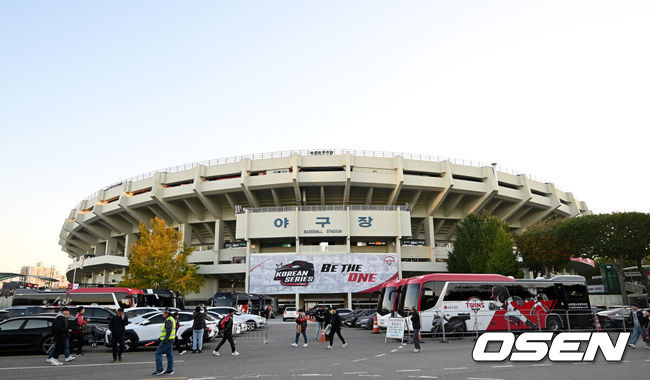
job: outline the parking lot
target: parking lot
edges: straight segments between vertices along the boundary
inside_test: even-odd
[[[393,341],[385,343],[383,335],[374,335],[365,330],[345,328],[343,334],[349,345],[344,349],[336,337],[334,349],[326,349],[327,344],[310,341],[308,347],[291,347],[295,332],[295,323],[272,320],[269,326],[269,342],[264,344],[261,334],[243,334],[237,338],[237,349],[241,355],[233,358],[227,343],[222,349],[220,358],[210,354],[218,341],[208,342],[202,354],[187,353],[181,357],[175,352],[175,374],[154,378],[195,379],[247,378],[273,378],[277,379],[300,378],[358,379],[368,377],[395,379],[429,378],[478,380],[489,379],[609,379],[637,379],[646,377],[650,366],[650,350],[643,348],[627,349],[622,363],[607,363],[600,357],[593,363],[510,363],[475,363],[471,357],[473,341],[468,337],[445,344],[425,337],[421,353],[412,353],[412,346]],[[0,355],[0,377],[7,379],[67,379],[77,378],[100,379],[149,379],[154,368],[154,349],[146,348],[124,354],[124,362],[113,364],[110,351],[105,347],[99,346],[93,349],[86,348],[86,355],[59,367],[50,366],[43,355]],[[310,339],[314,333],[312,325],[308,332]]]

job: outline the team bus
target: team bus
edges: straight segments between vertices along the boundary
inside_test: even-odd
[[[12,299],[12,306],[45,306],[58,305],[64,301],[66,294],[66,290],[51,290],[23,289],[16,289]]]
[[[128,308],[140,306],[144,306],[143,304],[139,304],[138,299],[142,300],[144,295],[143,291],[139,289],[120,287],[102,287],[100,288],[80,288],[67,291],[66,296],[65,303],[73,305],[96,305],[103,306],[114,309],[123,308]]]
[[[137,294],[137,306],[144,306],[164,308],[170,307],[177,308],[182,310],[185,309],[184,297],[178,292],[165,289],[143,289],[143,295]]]
[[[420,313],[423,331],[429,331],[436,316],[443,317],[451,321],[458,318],[466,321],[460,328],[465,331],[531,330],[592,329],[594,325],[585,279],[581,276],[558,276],[550,279],[520,280],[494,274],[457,274],[442,273],[424,275],[411,278],[406,281],[405,293],[401,309],[405,316],[413,305]]]
[[[383,284],[379,294],[377,308],[377,320],[380,328],[386,328],[390,317],[403,316],[400,306],[404,292],[404,288],[408,279],[398,279],[387,281]]]
[[[245,313],[255,314],[259,314],[262,309],[268,306],[271,306],[273,316],[277,315],[278,309],[277,302],[275,298],[268,296],[252,294],[241,292],[216,292],[211,301],[211,306],[222,306],[233,307]]]

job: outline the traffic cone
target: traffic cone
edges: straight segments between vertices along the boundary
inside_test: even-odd
[[[324,331],[324,329],[321,329],[321,335],[320,342],[322,343],[327,342]]]
[[[596,331],[603,331],[603,330],[599,321],[599,320],[598,316],[595,316],[595,325]]]
[[[375,334],[379,333],[380,332],[379,329],[377,318],[376,314],[374,317],[373,324],[373,329],[372,333]]]

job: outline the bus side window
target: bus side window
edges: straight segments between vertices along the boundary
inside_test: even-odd
[[[444,283],[431,281],[423,284],[422,286],[420,300],[420,309],[421,311],[430,309],[434,307],[440,296],[441,291]]]

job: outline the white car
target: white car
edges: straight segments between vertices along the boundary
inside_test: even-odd
[[[222,306],[216,306],[214,307],[209,307],[208,310],[216,312],[220,314],[227,314],[230,310],[234,310],[234,321],[237,322],[244,321],[247,325],[247,330],[253,330],[256,328],[260,328],[266,325],[266,319],[262,317],[257,315],[244,313],[232,307]]]
[[[142,345],[159,340],[163,321],[163,312],[152,312],[142,315],[140,319],[136,318],[125,327],[125,350],[128,351],[135,349],[138,345]],[[193,314],[188,312],[179,312],[179,327],[176,333],[177,338],[184,339],[186,344],[191,343],[193,319]],[[208,339],[214,337],[217,332],[217,321],[206,319],[206,330],[208,330]],[[111,347],[111,331],[107,330],[104,337],[104,344]]]
[[[298,315],[296,307],[286,307],[283,314],[283,321],[290,320],[297,318]]]
[[[157,308],[153,307],[135,307],[131,308],[124,309],[125,313],[126,312],[132,313],[138,316],[152,312],[157,312],[161,311]]]

